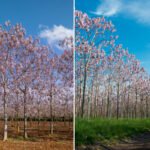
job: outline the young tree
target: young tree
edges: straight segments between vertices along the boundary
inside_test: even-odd
[[[80,11],[76,11],[75,16],[75,27],[76,31],[75,48],[75,57],[76,63],[77,65],[79,61],[81,66],[81,72],[83,73],[79,73],[83,78],[81,82],[83,82],[82,92],[81,111],[81,117],[85,116],[84,115],[85,95],[87,93],[86,88],[87,84],[87,78],[89,83],[89,85],[93,77],[87,77],[89,76],[87,75],[92,76],[91,75],[93,71],[93,65],[96,64],[96,66],[100,68],[104,65],[105,61],[105,55],[108,53],[105,53],[104,49],[109,49],[108,54],[111,50],[114,45],[114,42],[116,38],[116,37],[111,33],[115,31],[114,27],[111,22],[106,21],[104,18],[89,18],[87,14],[83,13]]]

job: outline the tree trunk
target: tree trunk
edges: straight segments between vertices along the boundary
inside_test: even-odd
[[[93,110],[94,115],[95,116],[92,116],[96,118],[97,112],[97,91],[98,87],[96,82],[96,87],[95,92],[96,90],[94,97],[94,112]]]
[[[136,87],[135,92],[136,96],[135,107],[135,118],[137,118],[137,89]]]
[[[18,110],[17,112],[17,117],[16,115],[17,125],[17,132],[19,133],[20,132],[19,123],[19,119]]]
[[[54,127],[53,122],[53,108],[52,103],[53,105],[53,101],[52,90],[50,93],[49,106],[49,114],[50,118],[49,123],[49,134],[53,134],[53,125]]]
[[[90,119],[91,109],[91,101],[89,95],[88,97],[88,121]]]
[[[38,136],[40,135],[40,110],[38,105]],[[39,105],[39,104],[38,104]]]
[[[119,105],[119,96],[120,92],[119,94],[120,90],[120,87],[118,82],[117,87],[117,120],[119,117],[119,110],[120,112],[119,108],[120,110]]]
[[[24,139],[27,139],[28,138],[27,133],[27,117],[26,104],[26,89],[25,87],[24,94]]]
[[[109,109],[110,111],[110,99],[109,94],[110,96],[109,92],[109,88],[108,86],[108,90],[107,101],[107,108],[106,117],[109,118],[110,116]]]
[[[83,89],[83,93],[81,107],[81,116],[83,119],[84,113],[84,107],[85,101],[85,97],[86,83],[87,74],[86,65],[84,71],[84,76]]]
[[[127,107],[127,117],[128,119],[130,115],[129,114],[129,108],[130,98],[130,94],[128,90],[128,94]]]
[[[17,98],[16,111],[16,115],[17,127],[17,133],[21,132],[20,131],[19,124],[19,112],[18,99],[18,92],[17,94]]]
[[[80,74],[80,79],[79,92],[79,107],[77,115],[78,116],[82,115],[81,114],[81,109],[80,111],[82,99],[82,84],[83,80],[82,82],[82,77],[81,73]],[[80,67],[80,72],[81,72],[81,65]]]
[[[148,99],[148,95],[146,98],[146,118],[149,118],[149,108]]]
[[[101,117],[104,117],[104,112],[103,114],[104,108],[103,110],[104,106],[104,98],[102,97],[101,110]]]
[[[6,89],[4,84],[4,136],[3,140],[6,141],[8,137],[8,124],[7,111],[7,107],[6,94]]]

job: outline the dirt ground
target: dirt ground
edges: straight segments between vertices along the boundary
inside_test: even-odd
[[[122,140],[117,144],[113,146],[112,145],[112,150],[150,150],[150,132],[146,132],[148,133],[145,133],[138,135],[133,136],[130,140]]]
[[[102,144],[99,142],[95,143],[94,145],[82,146],[76,148],[76,150],[150,150],[150,132],[146,132],[148,133],[139,134],[141,135],[136,135],[129,139],[117,141],[119,142],[115,144],[112,144],[109,146]]]
[[[37,142],[23,141],[12,141],[8,140],[10,141],[4,142],[0,141],[0,150],[72,150],[73,148],[71,140],[70,143],[69,141],[59,142],[54,141],[44,142],[45,141],[41,142]]]
[[[66,122],[67,123],[61,122],[55,122],[54,125],[54,133],[53,135],[49,134],[49,123],[47,122],[40,122],[40,127],[38,132],[38,122],[32,121],[33,122],[28,122],[28,130],[27,128],[28,135],[28,139],[26,140],[23,139],[23,122],[19,122],[19,132],[17,132],[17,123],[15,122],[9,122],[8,125],[8,137],[9,137],[8,141],[4,142],[2,141],[3,137],[3,122],[0,122],[0,150],[72,150],[73,148],[73,127],[72,123]]]

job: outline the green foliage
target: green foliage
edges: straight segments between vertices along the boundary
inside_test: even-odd
[[[75,135],[76,141],[76,145],[88,144],[92,144],[96,141],[102,141],[100,142],[117,140],[130,137],[134,135],[149,131],[150,131],[150,119],[118,119],[120,120],[114,119],[93,119],[87,120],[89,119],[83,119],[77,118],[76,121]]]

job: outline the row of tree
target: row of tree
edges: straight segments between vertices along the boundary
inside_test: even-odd
[[[1,118],[4,118],[4,140],[7,140],[8,126],[8,118],[13,118],[14,120],[18,120],[18,118],[22,118],[24,122],[24,138],[27,138],[27,122],[28,118],[35,118],[39,121],[43,118],[47,118],[50,122],[50,132],[53,133],[53,122],[54,118],[72,119],[73,91],[73,44],[72,46],[73,41],[72,37],[64,39],[64,41],[60,41],[60,45],[64,51],[61,54],[57,54],[47,46],[41,44],[39,40],[26,35],[25,30],[21,24],[11,25],[8,20],[5,24],[0,26],[0,104]]]
[[[122,45],[118,43],[117,39],[118,37],[114,32],[116,31],[114,25],[109,21],[102,17],[100,18],[90,18],[87,14],[80,11],[76,11],[75,14],[75,61],[75,65],[76,99],[76,117],[105,117],[109,118],[113,117],[120,118],[146,118],[150,117],[150,78],[134,55],[130,54],[127,49],[124,49]]]

